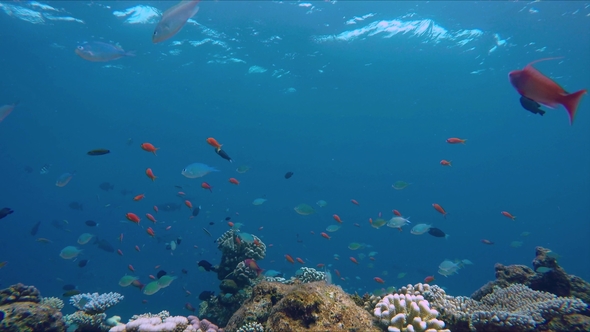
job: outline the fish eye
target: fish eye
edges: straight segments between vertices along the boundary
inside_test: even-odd
[[[83,50],[84,49],[83,46],[78,46],[77,49],[79,50]]]

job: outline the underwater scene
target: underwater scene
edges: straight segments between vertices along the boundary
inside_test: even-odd
[[[590,96],[590,2],[502,1],[196,1],[21,1],[0,1],[0,331],[188,331],[214,332],[341,331],[590,331]]]

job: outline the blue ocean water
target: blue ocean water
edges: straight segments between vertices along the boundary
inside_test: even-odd
[[[217,275],[198,270],[197,261],[219,262],[221,255],[213,241],[228,229],[225,218],[245,224],[243,230],[259,236],[269,248],[259,266],[293,275],[301,265],[286,262],[284,254],[302,258],[310,268],[320,263],[343,276],[333,281],[349,292],[365,293],[384,287],[418,283],[431,274],[451,295],[468,295],[494,277],[494,263],[530,265],[537,245],[549,248],[560,255],[559,263],[570,273],[590,280],[590,223],[590,115],[588,96],[583,98],[572,127],[562,106],[540,117],[522,109],[506,74],[540,58],[564,57],[534,65],[570,92],[590,87],[590,6],[583,2],[239,2],[204,2],[198,14],[173,38],[156,46],[149,39],[160,16],[174,2],[0,2],[0,105],[21,102],[0,125],[0,207],[11,207],[15,212],[0,221],[0,261],[8,262],[0,271],[0,288],[19,282],[36,286],[44,296],[61,296],[64,284],[75,284],[82,292],[120,292],[126,299],[110,312],[123,316],[163,310],[186,315],[185,302],[198,306],[197,294],[207,289],[219,293]],[[138,54],[106,63],[88,62],[73,53],[79,43],[96,40],[115,43]],[[131,263],[144,284],[161,269],[179,277],[171,286],[151,296],[117,285]],[[390,218],[395,208],[413,221],[402,230],[370,227],[369,218]],[[185,199],[203,207],[200,216],[191,220],[189,208],[154,214],[151,206],[168,202],[182,204]],[[180,174],[183,168],[198,161],[222,170],[199,179],[187,179]],[[438,265],[446,259],[467,259],[474,262],[448,278],[437,274]],[[124,254],[108,253],[91,244],[77,245],[78,235],[87,232],[107,241]],[[431,224],[450,235],[447,240],[409,232],[418,223]],[[342,217],[343,225],[328,241],[319,235],[333,222],[333,213]],[[77,260],[63,260],[58,253],[69,244],[84,250]],[[224,161],[205,140],[214,136],[235,162]],[[315,207],[316,214],[301,216],[292,209],[303,202]],[[54,186],[60,174],[76,171],[65,187]],[[85,153],[98,147],[112,150],[108,155],[92,157]],[[139,226],[124,220],[128,211],[143,217]],[[160,148],[155,156],[139,148],[146,141]],[[166,243],[180,236],[184,239],[175,251],[166,250]],[[444,141],[450,137],[467,138],[467,144],[450,145]],[[392,183],[401,180],[411,183],[405,190],[393,190]],[[445,219],[431,207],[436,202],[450,213]],[[346,247],[352,242],[366,243],[367,247],[353,252]],[[143,215],[152,212],[159,221],[153,226]],[[103,181],[115,185],[108,193],[98,187]],[[158,178],[153,182],[144,175],[149,166]],[[83,211],[71,210],[70,202],[83,203]],[[503,210],[517,216],[515,222],[499,214]],[[199,187],[204,180],[213,186],[213,193]],[[235,170],[243,164],[252,168],[242,175]],[[251,203],[256,197],[269,200],[257,207]],[[39,232],[33,236],[29,229],[40,220]],[[452,160],[453,167],[440,166],[440,159]],[[85,220],[97,220],[99,227],[87,227]],[[149,226],[156,231],[156,239],[145,234]],[[137,203],[131,198],[143,192],[146,197]],[[375,261],[360,257],[376,251]],[[329,204],[322,209],[314,203],[325,199]],[[228,182],[230,176],[240,180],[239,187]],[[90,260],[85,268],[77,266],[80,259]],[[43,165],[51,165],[47,174],[39,174]],[[385,280],[384,286],[373,282],[374,276]],[[291,179],[283,178],[287,171],[295,172]],[[48,244],[37,242],[37,238],[50,239]],[[51,225],[55,219],[64,229]],[[188,196],[176,197],[180,189]]]

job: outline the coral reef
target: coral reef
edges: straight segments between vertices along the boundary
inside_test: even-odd
[[[571,296],[576,297],[587,303],[590,303],[590,284],[577,276],[567,274],[564,269],[559,266],[556,258],[549,254],[551,250],[541,247],[536,247],[536,256],[533,262],[534,270],[526,266],[520,265],[515,265],[505,266],[501,264],[495,264],[495,272],[496,280],[488,283],[472,294],[471,297],[476,300],[480,300],[486,295],[492,293],[495,287],[499,287],[504,288],[516,283],[525,285],[534,290],[548,292],[560,296]],[[541,268],[546,268],[547,272],[535,272]]]
[[[111,292],[111,293],[102,294],[94,293],[93,294],[87,293],[75,295],[70,298],[70,304],[79,310],[72,314],[64,316],[64,320],[67,326],[77,327],[77,330],[90,332],[97,331],[108,331],[112,325],[112,321],[107,323],[106,319],[107,315],[103,312],[120,302],[124,297],[118,293]]]
[[[305,283],[320,281],[326,280],[326,273],[317,270],[313,268],[301,267],[297,272],[295,276],[291,277],[290,279],[286,279],[281,277],[265,277],[264,279],[269,282],[278,282],[286,284]]]
[[[262,260],[266,254],[266,246],[259,238],[254,235],[240,232],[239,229],[232,228],[223,234],[216,241],[218,248],[222,253],[221,262],[217,270],[219,280],[226,279],[229,274],[231,274],[238,264],[247,259],[253,259],[256,261]]]
[[[248,323],[239,328],[236,332],[264,332],[264,326],[259,323],[255,322],[252,322]]]
[[[436,331],[445,332],[451,332],[444,328],[446,324],[442,321],[435,318],[440,314],[437,311],[430,308],[429,304],[422,295],[398,294],[388,294],[377,304],[374,310],[374,314],[380,321],[384,325],[388,327],[388,331],[393,332],[407,331],[410,332],[422,332],[427,331],[432,332]]]
[[[63,309],[64,305],[64,303],[61,299],[54,297],[44,297],[42,298],[41,299],[40,304],[51,307],[59,311],[59,310]]]
[[[449,296],[438,286],[423,285],[423,297],[428,300],[432,307],[440,312],[441,317],[452,331],[522,331],[545,330],[539,327],[554,318],[558,318],[587,310],[587,305],[579,299],[573,298],[558,297],[553,294],[533,290],[522,284],[514,284],[506,288],[496,287],[493,292],[482,297],[480,301],[461,296],[457,297]]]
[[[288,285],[280,283],[272,283],[264,281],[253,287],[252,295],[232,317],[227,324],[226,331],[236,331],[244,325],[258,323],[267,331],[319,331],[342,330],[371,332],[369,331],[380,331],[373,324],[372,316],[362,308],[356,305],[352,300],[340,287],[333,285],[328,285],[324,282],[317,282]]]
[[[139,315],[134,315],[127,324],[120,324],[110,329],[109,332],[161,332],[165,331],[176,332],[223,332],[223,329],[219,329],[216,325],[206,320],[199,320],[199,318],[195,316],[190,316],[186,317],[182,316],[170,316],[167,311],[163,311],[155,315],[150,313]]]
[[[94,293],[92,294],[88,293],[80,294],[70,297],[70,304],[80,310],[85,312],[89,314],[96,314],[104,312],[111,307],[119,303],[119,302],[125,298],[121,294],[113,292],[102,294]]]
[[[31,332],[35,331],[58,332],[65,331],[65,326],[62,320],[62,315],[60,311],[52,306],[41,303],[40,293],[34,286],[26,286],[20,283],[0,291],[0,330],[8,332]]]

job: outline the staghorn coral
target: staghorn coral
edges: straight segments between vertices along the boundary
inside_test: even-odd
[[[76,311],[75,313],[68,315],[64,316],[63,320],[67,326],[77,326],[76,330],[88,332],[93,332],[108,331],[110,327],[106,323],[105,325],[106,314],[102,313],[96,314],[90,314],[83,311]]]
[[[42,298],[41,299],[40,304],[47,306],[48,306],[55,309],[60,310],[64,307],[64,303],[61,299],[54,297],[44,297]]]
[[[430,301],[431,306],[439,311],[443,320],[454,330],[464,330],[468,327],[471,331],[532,331],[553,318],[584,311],[588,306],[580,300],[575,298],[556,297],[556,295],[544,292],[535,291],[522,284],[515,284],[505,288],[496,287],[493,292],[482,297],[481,302],[465,297],[456,297],[448,296],[440,287],[436,286],[425,288],[424,297]]]
[[[75,295],[70,298],[70,304],[80,310],[85,312],[89,314],[98,314],[104,312],[111,307],[119,303],[125,297],[118,293],[113,292],[109,293],[101,294],[96,293],[90,294],[91,293],[86,293]]]
[[[374,315],[379,318],[381,323],[388,327],[388,331],[393,332],[415,332],[432,331],[451,332],[444,328],[446,324],[442,321],[435,318],[440,314],[437,311],[430,308],[429,304],[422,295],[401,294],[388,294],[374,307]]]

